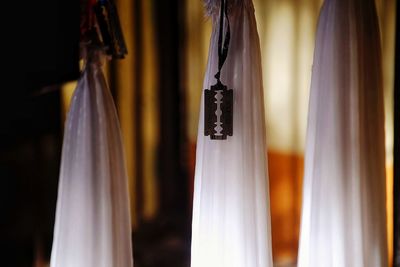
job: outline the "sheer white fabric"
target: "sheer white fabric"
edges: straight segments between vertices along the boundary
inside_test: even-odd
[[[101,68],[100,60],[101,52],[92,51],[87,64],[73,96],[70,109],[65,127],[60,176],[53,245],[51,259],[51,267],[132,267],[131,229],[125,163],[118,119],[112,98],[106,84]]]
[[[267,169],[262,77],[259,41],[253,7],[251,1],[230,1],[229,12],[231,38],[227,60],[222,68],[221,81],[234,90],[233,123],[233,136],[228,136],[227,140],[210,140],[209,136],[204,136],[204,99],[201,100],[201,106],[198,131],[196,158],[194,200],[193,210],[191,267],[272,267],[268,180]],[[213,23],[213,30],[210,43],[208,64],[204,81],[203,88],[208,88],[217,82],[214,76],[217,72],[218,58],[217,54],[219,19],[219,0],[208,2],[208,10],[212,17]]]
[[[373,0],[326,0],[322,8],[318,24],[309,105],[309,112],[305,159],[305,172],[303,188],[303,201],[300,244],[298,262],[298,267],[367,267],[388,266],[387,257],[385,193],[385,159],[383,98],[381,64],[380,38],[376,12]]]

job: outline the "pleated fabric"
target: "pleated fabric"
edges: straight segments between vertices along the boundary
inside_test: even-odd
[[[204,136],[204,99],[202,99],[199,120],[196,157],[194,199],[193,207],[191,267],[272,267],[272,260],[268,181],[266,153],[265,126],[261,62],[259,41],[252,2],[248,0],[228,1],[228,14],[230,22],[231,37],[227,60],[222,68],[221,81],[233,90],[233,136],[228,136],[227,140],[210,140],[210,136]],[[217,48],[218,44],[219,14],[219,0],[206,1],[207,12],[212,16],[213,29],[210,43],[208,63],[203,86],[205,90],[217,82],[214,76],[217,72],[218,60]]]
[[[88,61],[73,96],[65,127],[61,164],[54,236],[50,267],[133,267],[131,237],[131,230],[125,162],[119,124],[113,101],[107,86],[101,69],[103,54],[100,50],[89,51]]]
[[[325,0],[320,14],[317,32],[310,94],[303,191],[303,200],[298,267],[388,267],[387,256],[385,165],[383,92],[379,27],[374,0]]]

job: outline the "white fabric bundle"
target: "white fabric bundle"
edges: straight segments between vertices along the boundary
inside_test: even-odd
[[[387,257],[385,196],[385,167],[384,122],[380,38],[374,0],[326,0],[321,11],[316,38],[309,107],[307,138],[305,156],[305,172],[303,188],[303,202],[298,267],[378,267],[388,266]]]
[[[56,216],[53,245],[51,259],[51,267],[133,267],[132,259],[131,230],[127,184],[127,178],[119,125],[115,108],[101,69],[101,63],[102,51],[89,51],[89,58],[74,94],[65,127]]]
[[[231,37],[227,59],[222,69],[221,80],[229,89],[233,89],[233,136],[228,136],[227,140],[210,140],[210,136],[204,136],[204,92],[202,99],[198,131],[193,214],[191,267],[272,267],[268,180],[267,169],[262,77],[260,50],[259,41],[253,7],[251,0],[228,1],[228,11]],[[209,88],[217,82],[214,76],[217,72],[218,66],[218,52],[219,6],[220,0],[209,1],[207,8],[213,19],[213,30],[210,43],[208,64],[204,82],[203,89]]]

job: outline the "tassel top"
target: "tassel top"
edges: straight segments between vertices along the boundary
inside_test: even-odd
[[[254,7],[252,1],[253,0],[227,0],[226,2],[228,6],[228,13],[231,13],[232,9],[241,8],[245,7],[252,11],[254,11]],[[204,6],[206,13],[207,16],[210,17],[213,15],[217,14],[218,16],[220,4],[221,0],[204,0]]]

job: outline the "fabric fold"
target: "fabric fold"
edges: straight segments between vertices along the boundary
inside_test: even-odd
[[[221,82],[233,91],[233,136],[228,136],[226,140],[211,140],[209,136],[204,136],[204,92],[201,102],[198,131],[196,158],[192,232],[192,244],[191,267],[272,267],[272,258],[269,201],[264,108],[260,47],[252,1],[244,0],[228,6],[228,13],[230,24],[230,44],[227,58],[221,73]],[[209,88],[216,83],[215,75],[218,70],[218,56],[217,52],[219,21],[219,1],[208,1],[208,11],[212,16],[213,29],[210,42],[208,63],[203,85],[203,89]]]
[[[133,266],[131,239],[131,228],[129,208],[127,178],[123,148],[118,119],[112,98],[107,86],[101,69],[103,57],[103,51],[95,49],[89,51],[87,63],[73,95],[70,108],[65,126],[58,194],[53,245],[51,259],[51,267],[128,267]]]
[[[345,266],[358,267],[387,266],[386,205],[384,122],[382,73],[379,26],[374,1],[348,0],[326,0],[321,10],[317,31],[310,93],[303,190],[303,200],[298,263],[298,267],[316,267],[323,266],[341,267]]]

